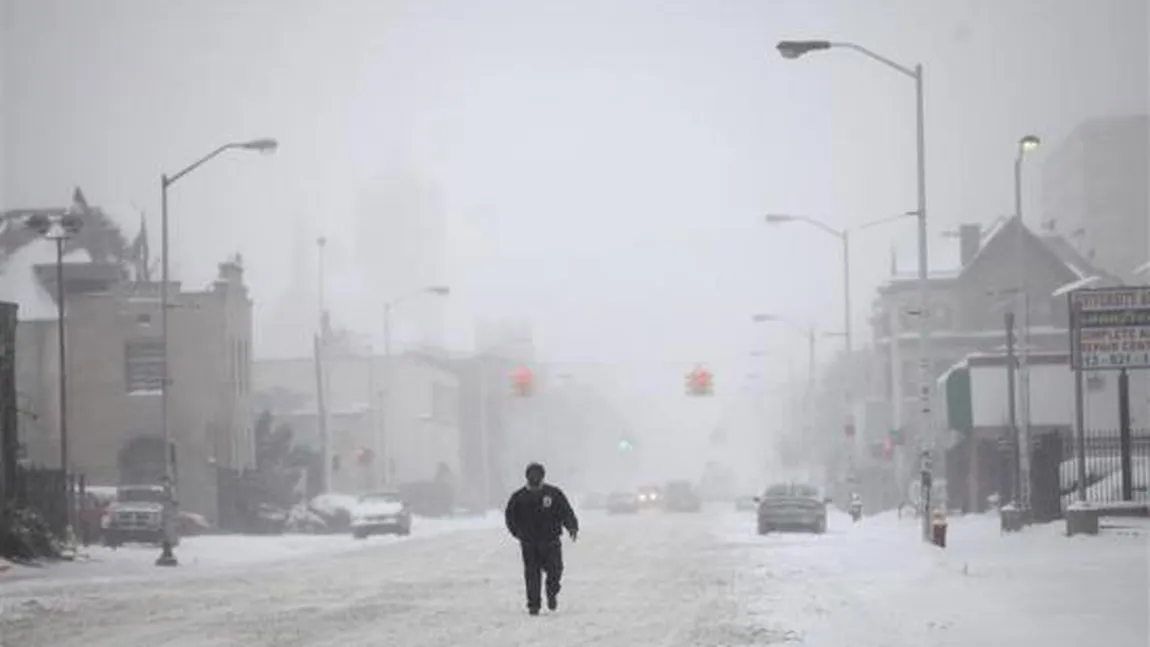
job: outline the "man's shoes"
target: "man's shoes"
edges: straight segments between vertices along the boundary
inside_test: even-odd
[[[558,605],[557,600],[557,596],[552,594],[547,596],[547,606],[550,611],[555,611]]]
[[[540,612],[540,608],[530,607],[528,610],[529,615],[534,616],[538,616]]]

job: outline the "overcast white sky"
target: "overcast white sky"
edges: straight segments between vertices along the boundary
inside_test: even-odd
[[[761,221],[766,211],[801,211],[841,227],[914,208],[913,88],[909,80],[843,50],[786,62],[773,49],[780,37],[820,37],[858,42],[905,63],[926,65],[931,251],[939,266],[954,265],[954,243],[937,235],[961,222],[987,222],[1011,209],[1011,166],[1016,138],[1032,131],[1054,144],[1084,118],[1147,111],[1147,9],[1145,0],[833,0],[491,0],[244,0],[0,0],[0,208],[65,204],[74,185],[133,224],[144,209],[158,249],[159,179],[225,141],[276,136],[283,146],[274,158],[231,154],[182,181],[172,192],[174,263],[179,278],[193,285],[208,283],[225,254],[242,252],[257,308],[258,353],[304,353],[315,306],[315,235],[328,235],[328,279],[335,318],[361,329],[378,330],[383,300],[434,282],[454,289],[444,307],[450,346],[469,348],[474,321],[507,317],[531,321],[542,357],[574,361],[711,361],[741,374],[750,348],[790,343],[791,338],[750,325],[751,312],[770,311],[835,329],[841,328],[839,249],[827,235],[802,227],[770,228]],[[892,244],[908,271],[913,263],[914,226],[909,220],[857,236],[854,322],[862,340],[872,289],[887,274]],[[413,339],[412,324],[431,320],[435,306],[413,300],[398,314],[400,337]]]

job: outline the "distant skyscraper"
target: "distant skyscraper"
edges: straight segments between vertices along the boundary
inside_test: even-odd
[[[377,313],[377,321],[381,321],[383,303],[429,286],[445,284],[446,233],[444,207],[437,189],[432,183],[410,174],[395,178],[361,196],[354,222],[355,238],[355,255],[359,271],[363,273],[372,290],[369,298],[375,301],[367,311]],[[443,346],[445,301],[441,298],[413,298],[393,313],[393,342],[397,350],[406,345]],[[379,337],[381,331],[373,331],[373,337]]]
[[[317,332],[319,317],[319,285],[317,237],[311,225],[302,218],[296,218],[291,227],[292,243],[289,272],[282,282],[283,288],[277,296],[261,303],[256,303],[255,347],[257,356],[265,358],[309,356],[311,352],[313,335]]]
[[[1042,172],[1043,227],[1060,233],[1075,243],[1081,253],[1101,267],[1126,280],[1134,279],[1132,270],[1150,259],[1150,197],[1146,183],[1150,170],[1148,155],[1150,144],[1150,116],[1138,115],[1091,120],[1080,125],[1048,157]]]

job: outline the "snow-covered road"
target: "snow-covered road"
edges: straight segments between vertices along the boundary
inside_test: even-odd
[[[285,560],[158,572],[39,578],[0,584],[0,646],[121,647],[260,645],[351,647],[357,645],[452,646],[736,646],[786,643],[832,647],[994,645],[1144,647],[1147,643],[1147,526],[1092,539],[1066,539],[1050,526],[1002,538],[990,518],[954,520],[950,548],[943,552],[918,542],[913,522],[875,517],[856,527],[836,516],[828,535],[753,535],[753,516],[716,509],[697,515],[584,516],[584,533],[565,553],[568,569],[560,612],[533,619],[524,613],[517,548],[498,529],[489,526],[373,543],[360,549],[327,553],[312,551]]]

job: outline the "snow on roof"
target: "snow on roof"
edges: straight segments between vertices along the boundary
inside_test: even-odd
[[[37,277],[34,270],[36,266],[55,262],[55,243],[49,240],[40,238],[22,247],[5,260],[0,268],[0,300],[16,303],[19,307],[18,319],[22,321],[43,320],[55,320],[57,312],[54,300]]]
[[[1065,238],[1057,234],[1045,234],[1038,237],[1076,277],[1078,281],[1095,276],[1106,280],[1117,281],[1117,277],[1096,266],[1084,256]]]

